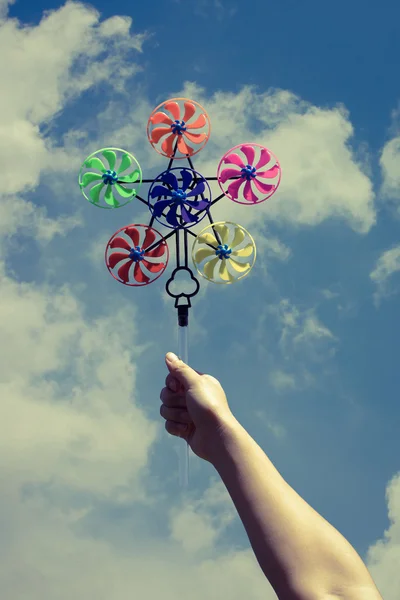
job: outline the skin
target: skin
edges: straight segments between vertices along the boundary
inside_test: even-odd
[[[162,402],[160,410],[168,434],[184,438],[197,456],[211,463],[220,475],[234,503],[260,566],[280,600],[383,600],[365,565],[351,544],[329,523],[298,495],[283,478],[263,451],[236,419],[232,413],[222,386],[214,377],[196,371],[178,359],[170,361],[171,352],[165,358],[169,372],[160,396]]]

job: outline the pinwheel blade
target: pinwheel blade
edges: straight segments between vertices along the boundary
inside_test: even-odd
[[[141,263],[149,272],[154,273],[160,272],[160,271],[164,269],[164,263],[152,263],[148,261],[144,258],[141,262]]]
[[[182,217],[186,223],[194,223],[198,221],[198,217],[197,216],[190,213],[188,211],[184,205],[182,205],[181,208],[181,213]]]
[[[104,187],[104,183],[102,182],[101,182],[91,188],[89,195],[91,198],[93,203],[96,204],[99,202],[101,192]]]
[[[106,193],[104,199],[107,204],[113,207],[117,207],[120,205],[119,204],[118,200],[114,197],[113,192],[112,186],[109,184],[107,187]]]
[[[183,119],[185,123],[191,119],[195,113],[196,109],[195,105],[191,102],[186,102],[184,103],[185,111]]]
[[[266,171],[261,172],[257,172],[257,178],[266,178],[270,179],[274,178],[279,175],[280,170],[279,166],[275,165],[270,169]]]
[[[222,244],[227,244],[229,236],[229,229],[227,225],[221,224],[219,225],[215,225],[213,228],[219,235],[221,238]]]
[[[115,188],[121,197],[125,198],[129,198],[136,194],[136,193],[135,189],[127,189],[118,184],[115,184]]]
[[[103,155],[106,159],[108,161],[110,170],[113,171],[116,163],[116,154],[113,150],[109,149],[104,151],[103,150]]]
[[[241,243],[242,243],[245,238],[245,233],[243,229],[239,227],[236,227],[235,230],[234,234],[234,238],[231,244],[231,248],[235,248],[236,247]]]
[[[207,134],[203,133],[201,133],[197,134],[186,131],[184,135],[189,141],[193,143],[198,144],[202,142],[208,138]]]
[[[179,104],[175,101],[169,101],[164,104],[164,105],[167,111],[168,110],[172,114],[174,119],[176,120],[180,120],[180,109]]]
[[[171,128],[169,127],[158,127],[154,129],[153,130],[151,136],[151,141],[156,144],[159,142],[162,137],[166,135],[171,133]],[[174,138],[176,134],[172,134],[172,138]]]
[[[174,149],[174,144],[176,137],[176,136],[173,132],[169,137],[164,140],[161,147],[162,151],[164,152],[166,156],[170,157],[173,155]]]
[[[137,282],[142,284],[147,283],[151,280],[149,278],[142,270],[139,262],[135,264],[134,271],[134,278]]]
[[[194,153],[194,149],[187,144],[183,136],[182,136],[178,138],[178,149],[182,154],[191,156]]]
[[[129,260],[129,261],[121,266],[118,270],[118,275],[120,279],[124,282],[128,282],[129,280],[129,272],[132,265],[134,261],[133,260]]]
[[[242,257],[248,258],[247,257],[251,256],[254,251],[254,249],[253,244],[250,243],[247,245],[242,249],[235,251],[231,252],[231,256]]]
[[[115,237],[110,244],[110,248],[116,249],[114,248],[123,249],[128,251],[132,250],[130,245],[124,238],[120,237]]]
[[[205,185],[204,181],[200,181],[188,194],[187,192],[187,197],[190,197],[200,195],[204,193],[205,189]]]
[[[134,183],[139,179],[140,175],[140,171],[136,169],[136,170],[131,173],[131,174],[126,176],[118,177],[119,181],[126,183]]]
[[[248,165],[252,166],[254,161],[255,154],[255,150],[252,146],[248,145],[242,145],[240,149],[246,157]]]
[[[201,262],[205,259],[210,257],[216,254],[216,251],[209,248],[200,248],[195,254],[194,256],[195,262],[199,263]]]
[[[211,233],[206,232],[201,235],[198,236],[198,239],[199,243],[205,243],[203,244],[211,245],[215,247],[215,249],[217,248],[219,244],[216,239]]]
[[[257,170],[269,163],[271,159],[271,155],[269,151],[265,148],[262,148],[260,154],[260,158],[256,166],[255,165],[256,169]]]
[[[214,258],[216,259],[211,260],[207,263],[205,265],[203,270],[206,277],[211,280],[214,278],[214,270],[219,260],[220,260],[219,257]]]
[[[170,199],[162,200],[157,201],[154,207],[153,212],[154,216],[156,217],[160,217],[165,209],[170,205],[171,205],[173,201],[170,197]]]
[[[189,124],[186,125],[187,130],[190,129],[198,129],[203,127],[206,126],[207,122],[206,118],[204,114],[201,114],[193,123]]]
[[[230,259],[230,262],[232,266],[236,271],[240,273],[244,273],[249,270],[251,266],[250,263],[245,263],[245,264],[237,262],[236,260],[232,259]]]
[[[91,168],[93,168],[102,171],[104,174],[107,170],[105,166],[101,160],[97,157],[94,157],[90,158],[84,163],[86,167]]]
[[[175,191],[179,189],[178,181],[175,175],[175,174],[170,171],[166,171],[162,176],[162,182],[167,184],[171,186]]]
[[[169,224],[173,227],[179,227],[179,223],[177,217],[177,212],[178,206],[176,203],[175,205],[171,206],[166,219]]]
[[[159,244],[157,247],[152,250],[148,252],[146,252],[146,256],[150,258],[158,258],[164,255],[165,253],[165,245],[163,244]]]
[[[252,184],[251,181],[246,181],[244,188],[243,196],[247,201],[256,203],[258,199],[257,195],[253,192],[252,188]]]
[[[246,166],[245,165],[242,158],[236,153],[231,153],[226,156],[222,161],[226,164],[234,164],[240,167],[240,168],[244,168]]]
[[[161,124],[159,123],[170,125],[174,122],[173,121],[170,116],[169,116],[165,113],[161,111],[159,112],[158,112],[150,118],[151,122],[154,124]]]
[[[129,254],[124,253],[120,252],[115,252],[111,254],[110,255],[108,261],[110,267],[113,268],[120,262],[125,259],[129,258]]]
[[[151,190],[151,194],[150,194],[153,199],[157,197],[168,196],[166,197],[171,197],[172,195],[171,190],[165,186],[157,185]]]
[[[231,275],[227,267],[227,261],[226,259],[222,259],[221,264],[219,271],[219,275],[223,281],[231,283],[235,280],[235,276]]]
[[[139,245],[140,235],[139,230],[135,227],[127,227],[124,232],[132,241],[133,246],[136,247]]]
[[[132,165],[132,160],[129,154],[124,154],[119,168],[118,173],[122,173]]]
[[[81,187],[85,187],[91,183],[95,181],[98,181],[102,179],[102,175],[97,173],[88,172],[83,174],[82,178]]]
[[[192,172],[187,169],[183,169],[181,170],[182,184],[182,190],[186,192],[187,189],[191,183],[193,178]],[[188,195],[189,196],[193,194],[192,190]],[[205,188],[204,184],[203,185]],[[204,192],[204,187],[203,190]]]
[[[256,186],[258,190],[264,194],[267,194],[275,188],[275,185],[273,184],[265,184],[260,181],[256,179],[254,181],[254,185]]]
[[[219,179],[220,182],[224,183],[229,179],[241,177],[241,173],[238,169],[228,168],[222,171],[220,176]]]
[[[209,208],[211,203],[207,200],[186,200],[186,204],[190,207],[194,208],[198,211],[202,211]]]
[[[143,249],[145,250],[150,246],[153,244],[156,239],[156,235],[155,231],[151,228],[147,228],[144,241],[143,244]]]
[[[245,180],[241,178],[235,181],[234,181],[228,186],[227,193],[232,199],[237,199],[238,197],[240,187],[245,183]]]

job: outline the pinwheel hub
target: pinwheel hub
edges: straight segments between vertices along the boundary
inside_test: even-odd
[[[232,253],[232,249],[226,244],[222,245],[223,244],[219,244],[217,250],[216,249],[216,254],[221,260],[224,259],[229,258],[231,253]]]
[[[102,178],[105,184],[108,184],[113,185],[118,182],[118,176],[116,171],[108,170],[103,174]]]
[[[175,120],[171,125],[171,127],[173,134],[178,135],[183,135],[183,133],[187,130],[185,121]]]
[[[251,179],[256,177],[256,168],[251,166],[252,165],[246,165],[246,167],[242,168],[241,171],[242,174],[241,177],[246,179],[248,181],[252,180]]]
[[[177,190],[174,190],[171,195],[172,195],[173,200],[180,202],[184,202],[187,198],[187,193],[185,192],[181,189]]]
[[[130,259],[136,262],[140,262],[143,259],[145,252],[144,250],[141,250],[140,246],[136,246],[131,248],[129,256]]]

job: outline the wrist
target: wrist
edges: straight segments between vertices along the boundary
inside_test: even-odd
[[[234,443],[240,433],[244,431],[243,428],[233,415],[230,415],[220,420],[210,440],[209,451],[209,461],[217,470],[221,460],[224,460],[231,447],[232,443]]]

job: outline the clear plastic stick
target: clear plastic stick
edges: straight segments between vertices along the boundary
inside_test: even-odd
[[[183,489],[187,489],[189,482],[189,444],[184,440],[179,441],[179,474],[180,484]],[[178,326],[178,354],[180,359],[187,364],[188,362],[188,326]]]

